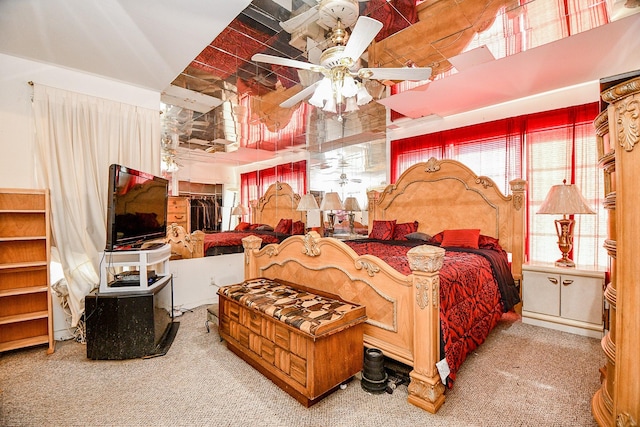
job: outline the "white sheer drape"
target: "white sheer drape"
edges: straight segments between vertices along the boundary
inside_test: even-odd
[[[157,175],[160,173],[160,123],[159,110],[152,110],[36,84],[34,84],[33,106],[37,152],[37,172],[41,174],[42,181],[50,190],[53,245],[58,249],[69,292],[69,304],[72,314],[72,326],[76,326],[84,310],[84,297],[99,284],[98,253],[104,249],[106,238],[106,220],[109,164],[116,163]]]

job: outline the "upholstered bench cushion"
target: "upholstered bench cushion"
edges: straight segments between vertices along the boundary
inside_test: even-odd
[[[218,293],[236,301],[240,304],[257,310],[307,334],[317,336],[328,332],[364,315],[364,307],[348,303],[339,299],[320,295],[296,288],[288,284],[274,280],[263,278],[258,278],[245,281],[241,283],[219,288]]]

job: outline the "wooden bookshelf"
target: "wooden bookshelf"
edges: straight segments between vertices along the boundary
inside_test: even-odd
[[[0,352],[38,345],[47,345],[47,352],[52,353],[54,348],[51,290],[49,285],[50,241],[50,203],[48,190],[12,189],[0,189]]]

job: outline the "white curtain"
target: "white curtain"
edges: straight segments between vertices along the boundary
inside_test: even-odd
[[[76,327],[84,310],[84,297],[99,285],[99,252],[104,251],[106,239],[106,220],[109,164],[116,163],[157,175],[160,173],[160,119],[159,110],[152,110],[36,84],[34,84],[33,105],[37,154],[37,170],[44,185],[50,189],[53,245],[57,248],[69,291],[69,304],[72,314],[72,326]]]

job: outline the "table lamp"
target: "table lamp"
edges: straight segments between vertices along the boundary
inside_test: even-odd
[[[318,210],[319,208],[317,202],[315,198],[311,193],[307,193],[302,196],[300,200],[296,209],[298,211],[305,211],[307,216],[306,220],[306,224],[310,223],[309,222],[309,211]],[[307,226],[306,229],[307,233],[309,231],[310,227]]]
[[[248,214],[249,212],[248,208],[244,206],[239,204],[240,205],[235,206],[232,211],[231,215],[237,215],[239,220],[237,221],[242,222],[243,216]]]
[[[335,215],[334,210],[342,210],[343,208],[342,202],[338,193],[334,192],[328,192],[323,199],[320,206],[320,210],[325,211],[329,211],[327,214],[329,222],[329,226],[327,230],[330,236],[334,233]]]
[[[555,220],[556,231],[558,236],[558,246],[563,256],[555,262],[555,266],[568,267],[575,267],[575,262],[569,258],[569,254],[573,246],[573,231],[575,224],[575,220],[571,218],[567,218],[567,215],[582,214],[596,214],[588,205],[581,193],[578,187],[574,184],[567,185],[565,180],[563,180],[563,185],[553,185],[537,213],[540,214],[546,214],[563,215],[563,219]]]
[[[354,234],[355,212],[361,211],[357,198],[353,197],[346,197],[344,204],[344,210],[348,211],[348,216],[350,231],[351,234]]]

